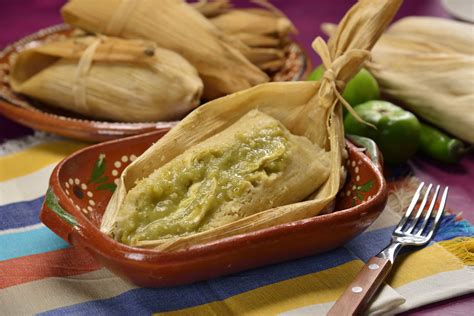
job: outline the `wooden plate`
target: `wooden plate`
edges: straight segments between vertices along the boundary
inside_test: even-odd
[[[73,34],[74,29],[67,25],[61,24],[43,29],[22,39],[7,47],[0,54],[0,113],[12,120],[29,127],[81,140],[97,142],[115,139],[156,130],[167,130],[176,125],[176,121],[129,123],[98,121],[64,110],[54,108],[13,92],[9,85],[9,68],[19,51],[49,42],[63,39]],[[271,76],[273,81],[293,81],[305,79],[311,69],[310,60],[298,44],[293,43],[288,46],[286,63],[281,70]]]
[[[50,185],[40,216],[42,222],[62,238],[73,245],[84,247],[102,264],[116,274],[140,286],[172,286],[211,278],[265,265],[326,251],[342,245],[359,234],[374,222],[385,206],[387,199],[387,188],[381,169],[381,158],[374,143],[368,139],[360,138],[354,139],[367,148],[365,155],[360,149],[348,142],[347,180],[336,199],[336,212],[279,225],[195,246],[176,252],[163,252],[147,249],[135,248],[119,243],[100,232],[99,228],[102,217],[116,184],[117,179],[124,168],[153,143],[163,136],[166,132],[159,131],[94,145],[77,152],[62,161],[55,169],[50,179]]]

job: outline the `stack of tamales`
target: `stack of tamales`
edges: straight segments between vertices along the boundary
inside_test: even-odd
[[[152,121],[180,119],[197,106],[202,98],[208,100],[252,87],[258,84],[269,81],[269,77],[264,71],[274,71],[282,66],[284,61],[284,47],[288,42],[288,35],[295,30],[290,21],[274,8],[262,1],[263,8],[233,10],[228,1],[220,0],[190,4],[183,0],[71,0],[63,7],[61,12],[66,23],[86,31],[91,35],[48,44],[21,52],[12,68],[12,87],[15,91],[32,97],[52,106],[66,109],[92,118],[119,121]],[[250,28],[239,28],[238,25],[254,25]]]

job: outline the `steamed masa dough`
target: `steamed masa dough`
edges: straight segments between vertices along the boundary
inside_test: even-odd
[[[128,193],[120,209],[112,234],[115,239],[127,244],[135,245],[141,241],[176,238],[215,228],[267,209],[300,201],[316,190],[329,176],[329,165],[328,156],[324,150],[313,144],[305,137],[292,135],[279,121],[257,110],[252,110],[235,123],[223,131],[190,148],[137,183]]]

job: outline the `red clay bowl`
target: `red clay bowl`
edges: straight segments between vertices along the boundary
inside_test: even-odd
[[[55,169],[50,179],[50,186],[40,215],[42,222],[62,238],[73,245],[83,247],[87,250],[103,265],[121,277],[140,286],[149,287],[173,286],[211,278],[282,261],[289,260],[326,251],[342,245],[366,229],[378,216],[384,208],[387,200],[387,188],[381,169],[381,159],[374,142],[361,138],[354,139],[366,148],[365,152],[348,141],[347,145],[349,156],[347,162],[348,178],[336,201],[336,211],[332,213],[292,222],[195,246],[185,250],[166,253],[148,249],[133,248],[119,243],[100,232],[99,227],[103,213],[115,187],[115,181],[125,167],[152,144],[166,133],[160,131],[94,145],[77,152],[63,160]]]
[[[110,140],[157,130],[167,130],[176,125],[177,121],[130,123],[94,120],[68,111],[51,107],[14,92],[9,85],[9,69],[13,60],[20,51],[49,42],[63,39],[72,35],[74,31],[69,25],[61,24],[40,30],[10,45],[0,52],[0,113],[12,120],[22,125],[76,139],[95,142]],[[311,63],[305,52],[297,43],[293,42],[288,47],[286,51],[286,61],[282,68],[275,73],[269,73],[272,81],[289,81],[304,80],[311,70]]]

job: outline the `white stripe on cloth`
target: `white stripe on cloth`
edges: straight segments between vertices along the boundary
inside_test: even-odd
[[[401,313],[418,307],[467,294],[474,293],[474,266],[465,266],[464,268],[452,271],[444,272],[411,282],[395,289],[402,296],[409,298],[405,303],[397,307],[392,313]]]
[[[56,164],[56,162],[27,175],[7,180],[7,181],[0,182],[0,206],[13,203],[34,200],[44,195],[47,190],[50,176]]]
[[[17,228],[13,228],[4,230],[0,230],[0,236],[9,234],[26,232],[36,230],[45,227],[45,225],[41,223]]]
[[[137,287],[120,279],[104,268],[102,269],[76,276],[62,277],[56,277],[30,282],[4,289],[0,291],[0,297],[1,315],[31,315],[62,307],[99,299],[105,299],[119,295]],[[50,295],[45,295],[45,291],[52,294]],[[28,303],[29,302],[34,302],[34,304]]]
[[[405,298],[399,295],[394,289],[387,285],[385,285],[379,293],[375,297],[373,302],[370,307],[368,311],[368,315],[387,315],[388,312],[406,302]],[[328,303],[311,305],[289,311],[280,314],[278,315],[285,316],[303,316],[326,315],[330,308],[333,306],[334,302],[330,302]]]
[[[9,140],[0,145],[0,156],[3,156],[15,153],[24,150],[33,146],[53,141],[64,139],[58,136],[43,132],[35,131],[34,135],[30,135],[22,137]]]

